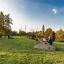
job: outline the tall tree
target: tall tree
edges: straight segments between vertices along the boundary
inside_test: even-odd
[[[45,26],[43,24],[42,28],[42,32],[44,36],[45,29]]]
[[[11,29],[12,19],[11,19],[9,14],[5,15],[4,16],[3,12],[0,12],[0,34],[1,34],[5,35],[3,34],[7,35],[10,34]]]
[[[11,30],[12,18],[11,20],[9,13],[7,16],[6,14],[4,18],[5,22],[4,25],[5,29],[5,33],[8,35],[10,35]]]
[[[4,16],[3,12],[0,12],[0,35],[3,34],[4,34]]]

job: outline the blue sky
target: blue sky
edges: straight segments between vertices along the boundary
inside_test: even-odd
[[[64,0],[0,0],[0,11],[2,11],[7,14],[8,12],[13,20],[12,30],[13,28],[13,30],[17,30],[18,32],[19,28],[20,30],[22,25],[22,30],[25,30],[25,24],[27,27],[27,31],[31,31],[35,30],[36,32],[38,26],[38,30],[41,30],[41,26],[44,24],[46,28],[47,28],[51,27],[53,30],[57,30],[61,28],[63,29],[64,27]]]

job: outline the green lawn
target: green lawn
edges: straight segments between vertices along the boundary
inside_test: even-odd
[[[1,38],[0,41],[0,64],[64,64],[64,42],[54,42],[53,45],[54,46],[57,48],[57,51],[44,51],[39,49],[35,49],[34,46],[37,42],[37,41],[29,39],[26,37],[14,37],[14,39]]]

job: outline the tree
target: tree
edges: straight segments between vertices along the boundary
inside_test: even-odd
[[[45,38],[48,39],[49,35],[53,40],[54,42],[55,40],[55,32],[50,28],[48,28],[45,32]]]
[[[3,35],[4,33],[4,16],[3,12],[0,12],[0,35]]]
[[[45,27],[44,24],[42,27],[42,32],[44,36]]]
[[[11,30],[12,18],[11,20],[9,13],[7,16],[6,14],[4,18],[5,22],[4,24],[5,30],[6,35],[10,35],[11,31]]]
[[[55,32],[53,30],[52,34],[52,38],[54,42],[55,40]]]
[[[9,35],[11,31],[11,29],[12,19],[11,19],[9,14],[5,15],[4,16],[3,12],[0,12],[0,34],[7,35]]]
[[[26,36],[26,32],[24,31],[19,30],[19,36]]]
[[[12,31],[12,36],[18,36],[18,35],[17,31],[13,30],[15,31]]]
[[[48,28],[45,32],[45,38],[47,39],[49,36],[52,37],[52,32],[53,32],[51,28]]]
[[[61,29],[57,31],[55,35],[56,37],[55,36],[56,39],[54,40],[59,41],[63,41],[64,39],[64,31]]]

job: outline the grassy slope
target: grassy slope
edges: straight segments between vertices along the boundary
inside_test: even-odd
[[[28,39],[29,38],[23,37],[14,37],[14,39],[6,39],[8,38],[2,39],[4,38],[0,39],[0,51],[8,51],[15,52],[28,51],[34,49],[33,47],[36,43],[36,41]]]
[[[33,47],[36,43],[36,41],[28,39],[29,38],[23,37],[16,37],[13,39],[9,39],[5,38],[4,40],[4,38],[0,39],[0,64],[31,64],[29,63],[34,64],[63,64],[64,62],[64,54],[63,50],[55,51],[45,51],[37,49],[33,49],[35,48]],[[59,46],[63,47],[61,48],[64,49],[64,46],[63,48],[64,44],[64,43],[59,44],[61,43],[59,42],[60,43],[55,42],[53,45],[58,47]]]

